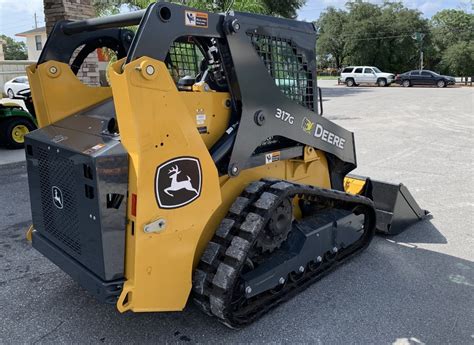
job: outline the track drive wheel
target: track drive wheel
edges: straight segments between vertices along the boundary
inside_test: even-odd
[[[257,239],[255,246],[263,252],[272,252],[279,247],[286,239],[291,229],[291,225],[293,220],[293,210],[292,203],[289,198],[285,198],[276,208],[272,214],[267,224]]]
[[[199,308],[231,328],[240,328],[245,326],[316,281],[350,257],[366,248],[373,236],[375,229],[375,211],[372,201],[364,197],[346,194],[342,192],[297,184],[282,180],[262,180],[250,184],[235,201],[207,246],[193,275],[193,299]],[[317,249],[318,245],[309,245],[305,255],[310,255],[308,259],[298,253],[303,235],[301,228],[305,226],[312,239],[318,243],[315,230],[321,228],[317,225],[312,227],[314,214],[306,214],[317,211],[322,213],[316,216],[316,224],[330,224],[338,219],[337,212],[356,215],[363,214],[364,224],[355,238],[341,246],[336,250],[323,244],[321,249]],[[278,270],[268,278],[273,281],[261,280],[265,285],[253,285],[254,291],[250,285],[252,275],[263,280],[260,269],[265,269],[269,263]],[[295,201],[303,199],[306,203],[302,218],[293,217]],[[281,258],[288,264],[290,257],[297,261],[289,266],[273,266],[272,262]],[[327,235],[322,243],[329,243]]]

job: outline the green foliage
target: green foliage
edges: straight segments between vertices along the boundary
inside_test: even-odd
[[[384,3],[380,5],[359,1],[347,3],[347,11],[329,8],[324,12],[316,23],[320,30],[320,35],[317,46],[319,60],[329,59],[338,68],[348,64],[373,65],[385,70],[397,72],[416,67],[419,48],[416,41],[410,36],[415,32],[425,32],[429,31],[427,20],[423,19],[420,12],[408,9],[400,3]]]
[[[3,46],[5,60],[27,60],[28,58],[26,44],[23,42],[18,42],[13,40],[12,38],[5,35],[0,35],[0,39],[2,39],[5,43]]]
[[[460,10],[450,9],[440,11],[429,20],[425,19],[420,11],[406,8],[402,2],[393,2],[385,1],[379,5],[359,0],[347,2],[345,10],[328,7],[315,23],[319,34],[317,45],[318,68],[334,67],[339,68],[349,65],[373,65],[385,71],[399,73],[419,67],[420,50],[424,51],[424,67],[446,74],[461,75],[473,75],[474,43],[474,15]],[[295,18],[297,10],[305,4],[305,0],[175,0],[174,2],[213,12],[223,12],[230,9],[240,11],[260,13],[291,18]],[[101,5],[105,2],[97,2],[96,9],[100,15],[110,15],[118,12],[121,6],[125,5],[132,9],[145,8],[155,0],[121,0],[112,5]],[[415,33],[423,34],[423,39],[419,41],[412,38]]]
[[[465,41],[461,41],[451,45],[443,52],[442,57],[440,64],[441,72],[453,74],[459,76],[474,76],[474,45],[470,42]]]
[[[474,37],[474,15],[458,10],[444,10],[439,12],[429,21],[422,17],[422,13],[416,10],[406,8],[401,2],[385,2],[380,5],[357,0],[346,4],[346,10],[337,10],[331,7],[326,10],[315,23],[319,31],[319,38],[317,44],[318,68],[334,67],[339,68],[348,65],[372,65],[389,72],[402,72],[419,67],[420,50],[424,51],[424,67],[448,74],[457,74],[472,73]],[[412,37],[417,33],[423,36],[423,40],[416,40]]]
[[[229,10],[243,11],[292,18],[296,18],[296,11],[304,5],[306,0],[223,0],[176,0],[171,2],[183,4],[195,8],[212,12],[223,12]],[[108,15],[116,13],[122,5],[126,5],[131,9],[141,9],[145,8],[156,0],[123,0],[114,3],[113,5],[100,1],[95,1],[94,4],[96,11],[99,15]]]
[[[443,50],[447,48],[451,45],[461,41],[473,43],[474,37],[474,15],[465,12],[461,10],[447,9],[439,12],[433,16],[431,20],[433,37],[433,42],[439,50]]]
[[[289,18],[296,18],[297,14],[297,10],[301,8],[306,2],[306,0],[260,0],[266,9],[265,13],[269,15],[278,16]]]
[[[207,11],[214,12],[222,12],[226,11],[230,9],[238,11],[243,11],[257,13],[265,13],[265,7],[261,2],[253,0],[236,0],[232,5],[232,1],[228,0],[219,0],[215,1],[211,0],[188,0],[184,2],[188,6]]]
[[[460,10],[448,9],[439,12],[431,18],[433,42],[432,50],[438,62],[437,67],[441,73],[469,76],[474,75],[474,15]]]
[[[319,35],[318,43],[319,61],[323,62],[324,67],[328,67],[330,63],[330,58],[328,59],[329,54],[334,61],[337,68],[341,67],[346,57],[347,57],[346,40],[345,36],[347,31],[348,18],[348,13],[342,10],[338,10],[330,6],[315,24],[320,36]]]

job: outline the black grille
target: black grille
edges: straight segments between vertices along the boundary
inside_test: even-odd
[[[48,150],[38,147],[37,152],[38,166],[40,181],[41,197],[43,212],[44,230],[62,244],[65,250],[69,249],[78,255],[81,255],[81,247],[78,216],[77,211],[77,203],[76,194],[74,188],[75,184],[74,177],[74,165],[72,161]],[[62,193],[63,208],[59,209],[53,202],[53,187],[59,188]]]
[[[268,71],[281,91],[290,99],[314,111],[313,77],[311,72],[308,68],[308,64],[305,55],[300,52],[296,46],[291,40],[282,38],[262,35],[253,33],[248,33],[253,46],[266,66]]]
[[[200,73],[200,63],[203,59],[203,55],[197,45],[191,42],[184,42],[176,41],[170,46],[167,64],[171,75],[176,83],[181,77],[188,76],[195,78]]]

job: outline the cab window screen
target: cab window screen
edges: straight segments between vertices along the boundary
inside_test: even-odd
[[[200,71],[200,64],[203,59],[203,55],[198,46],[194,42],[184,41],[175,41],[170,47],[167,60],[167,65],[171,75],[175,82],[186,76],[196,78]]]
[[[313,76],[310,70],[305,56],[291,39],[262,35],[254,33],[249,33],[252,44],[256,51],[267,68],[268,72],[272,77],[279,88],[288,98],[309,109],[314,110]]]
[[[354,72],[355,73],[362,73],[362,68],[356,68]]]

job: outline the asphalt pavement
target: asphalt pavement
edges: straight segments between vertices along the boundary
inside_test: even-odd
[[[440,89],[433,88],[367,87],[348,88],[335,85],[335,81],[322,81],[325,116],[355,133],[359,169],[355,173],[376,179],[404,183],[422,207],[431,211],[434,218],[416,224],[400,235],[392,237],[377,237],[366,251],[302,293],[243,330],[231,330],[198,311],[191,303],[182,313],[120,314],[111,306],[99,304],[65,274],[34,250],[25,240],[25,233],[31,222],[25,164],[21,162],[0,166],[0,344],[37,343],[236,343],[379,344],[474,344],[474,195],[472,184],[474,173],[474,89],[455,87]]]

